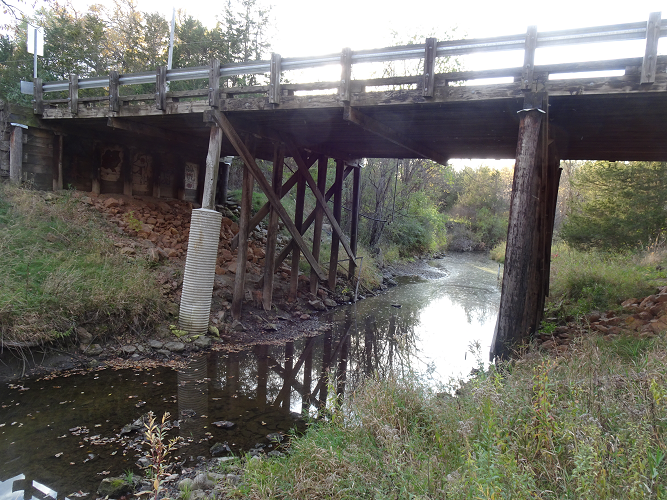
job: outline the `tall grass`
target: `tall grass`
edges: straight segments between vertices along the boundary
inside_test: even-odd
[[[567,315],[577,316],[596,309],[601,310],[618,309],[621,302],[632,297],[641,298],[655,292],[656,285],[664,283],[667,273],[661,264],[667,265],[665,257],[667,253],[661,248],[652,247],[645,251],[617,253],[595,251],[583,252],[561,243],[552,248],[552,257],[549,306],[555,311]]]
[[[340,411],[327,423],[314,423],[304,437],[293,440],[290,455],[278,460],[248,461],[244,486],[230,493],[245,498],[336,499],[369,498],[410,498],[613,499],[666,498],[667,494],[666,446],[667,412],[667,341],[664,336],[654,339],[604,339],[592,336],[579,339],[568,356],[555,358],[540,352],[496,370],[482,372],[451,396],[452,386],[440,394],[412,379],[368,380],[350,399],[348,408]]]
[[[83,208],[80,203],[67,194],[46,197],[36,192],[0,185],[0,331],[3,341],[42,342],[68,335],[79,322],[95,320],[106,323],[105,327],[111,331],[129,324],[145,326],[161,316],[163,309],[163,300],[145,261],[120,255],[103,230],[104,221],[98,213]]]

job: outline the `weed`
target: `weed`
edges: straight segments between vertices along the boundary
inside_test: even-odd
[[[150,464],[148,468],[151,473],[153,491],[155,500],[157,500],[161,488],[162,479],[166,474],[166,469],[168,465],[168,455],[175,450],[181,438],[174,438],[165,442],[168,425],[169,412],[164,413],[160,424],[156,423],[155,417],[152,411],[148,411],[145,427],[144,441],[149,447],[147,454]]]
[[[134,211],[129,211],[124,215],[125,221],[128,225],[129,229],[130,229],[137,232],[141,230],[142,228],[142,224],[134,215]]]

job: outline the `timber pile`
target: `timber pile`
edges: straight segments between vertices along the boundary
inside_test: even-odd
[[[583,335],[594,334],[602,335],[610,340],[621,335],[642,338],[650,338],[667,331],[667,286],[662,286],[657,289],[657,293],[641,299],[631,298],[624,301],[621,305],[624,313],[618,314],[611,310],[604,313],[593,312],[584,317],[581,323],[571,322],[564,326],[557,327],[551,335],[539,333],[536,338],[536,343],[539,348],[553,351],[558,354],[562,354],[568,351],[570,342],[575,338]]]

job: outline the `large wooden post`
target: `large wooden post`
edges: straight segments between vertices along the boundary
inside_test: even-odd
[[[315,216],[313,236],[313,248],[312,252],[315,259],[319,260],[324,211],[321,205],[317,204],[315,211]],[[318,172],[317,187],[323,199],[325,195],[328,158],[322,155],[318,160]],[[310,292],[313,294],[317,294],[319,282],[318,274],[311,268],[310,279]]]
[[[22,164],[23,158],[23,127],[19,126],[13,126],[10,137],[10,182],[19,185],[23,180]]]
[[[306,181],[304,176],[300,171],[295,174],[299,176],[297,182],[297,192],[295,212],[294,222],[297,232],[301,233],[303,220],[306,185]],[[289,296],[290,300],[296,300],[298,288],[298,279],[300,255],[300,251],[299,247],[295,245],[292,251],[290,286]]]
[[[242,304],[245,294],[245,279],[248,249],[249,224],[252,206],[252,198],[254,179],[248,168],[244,166],[243,172],[241,210],[239,222],[239,243],[237,255],[237,265],[231,310],[233,319],[239,320],[241,316]]]
[[[355,257],[357,253],[358,225],[359,220],[360,200],[360,166],[355,166],[353,174],[353,187],[352,206],[350,238],[350,246]],[[351,281],[353,279],[356,271],[356,262],[354,258],[350,258],[348,273],[348,277]]]
[[[56,134],[54,137],[54,145],[55,153],[54,151],[53,178],[53,191],[59,191],[63,189],[63,156],[64,138],[63,134]]]
[[[534,312],[526,310],[526,305],[537,306],[531,299],[527,301],[530,281],[529,271],[534,264],[535,247],[533,239],[537,233],[538,221],[536,203],[539,199],[541,166],[538,162],[539,150],[539,139],[544,113],[541,108],[521,111],[512,194],[511,198],[504,275],[498,319],[490,354],[491,359],[507,357],[512,351],[513,345],[529,337],[526,318],[534,316]]]
[[[274,278],[274,263],[279,225],[279,215],[275,208],[271,208],[270,212],[265,256],[262,297],[263,307],[265,311],[271,310]],[[284,151],[282,145],[278,145],[275,149],[274,154],[272,181],[272,186],[276,195],[280,199],[282,196],[282,183],[284,159]]]
[[[342,211],[342,190],[345,166],[343,160],[336,160],[336,174],[333,193],[334,201],[333,213],[336,220],[340,225]],[[328,286],[330,290],[335,291],[337,273],[339,249],[339,238],[337,233],[332,232],[332,238],[330,256],[329,272],[328,281]]]
[[[204,183],[204,189],[202,199],[202,208],[211,210],[215,210],[215,199],[217,182],[223,133],[219,126],[213,125],[210,130],[209,148],[206,160],[206,169]]]

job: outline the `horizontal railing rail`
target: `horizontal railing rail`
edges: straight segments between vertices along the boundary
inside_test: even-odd
[[[277,54],[272,54],[272,59],[219,65],[216,60],[209,66],[169,69],[161,67],[155,71],[127,74],[112,72],[109,76],[78,79],[78,75],[72,75],[69,80],[49,82],[22,82],[22,92],[34,95],[35,113],[42,113],[44,103],[53,104],[69,102],[74,114],[79,101],[100,100],[78,96],[78,89],[109,88],[109,96],[105,96],[113,110],[118,110],[121,101],[136,100],[131,96],[120,96],[117,87],[144,84],[156,84],[156,95],[142,95],[143,99],[155,98],[158,109],[164,109],[167,92],[171,98],[177,96],[178,92],[168,92],[169,82],[209,79],[209,89],[180,94],[190,96],[208,94],[211,105],[215,106],[219,100],[219,93],[235,94],[234,87],[220,87],[219,80],[242,75],[269,74],[269,85],[253,87],[254,91],[268,93],[270,103],[279,104],[281,91],[299,90],[299,84],[285,84],[280,81],[281,72],[324,67],[339,64],[343,66],[343,75],[339,82],[317,82],[305,84],[312,91],[339,87],[342,98],[349,100],[349,93],[354,84],[351,80],[351,66],[355,64],[421,59],[425,61],[424,75],[416,75],[422,79],[426,98],[433,92],[436,58],[497,51],[524,50],[524,67],[449,73],[447,80],[462,80],[508,76],[521,77],[526,90],[535,72],[599,71],[609,69],[619,69],[631,65],[640,65],[642,82],[648,84],[655,82],[656,64],[666,62],[656,54],[660,37],[667,37],[667,19],[663,20],[659,12],[650,14],[649,21],[538,33],[535,27],[529,27],[527,33],[489,38],[436,41],[428,38],[427,43],[356,51],[345,49],[340,53],[309,57],[282,58]],[[646,39],[646,50],[643,58],[637,58],[564,64],[547,66],[533,67],[535,50],[541,47]],[[44,100],[43,93],[70,91],[69,99]],[[375,79],[375,85],[383,85],[386,79]],[[374,85],[368,80],[363,83],[368,86]],[[245,93],[254,92],[246,88]]]

